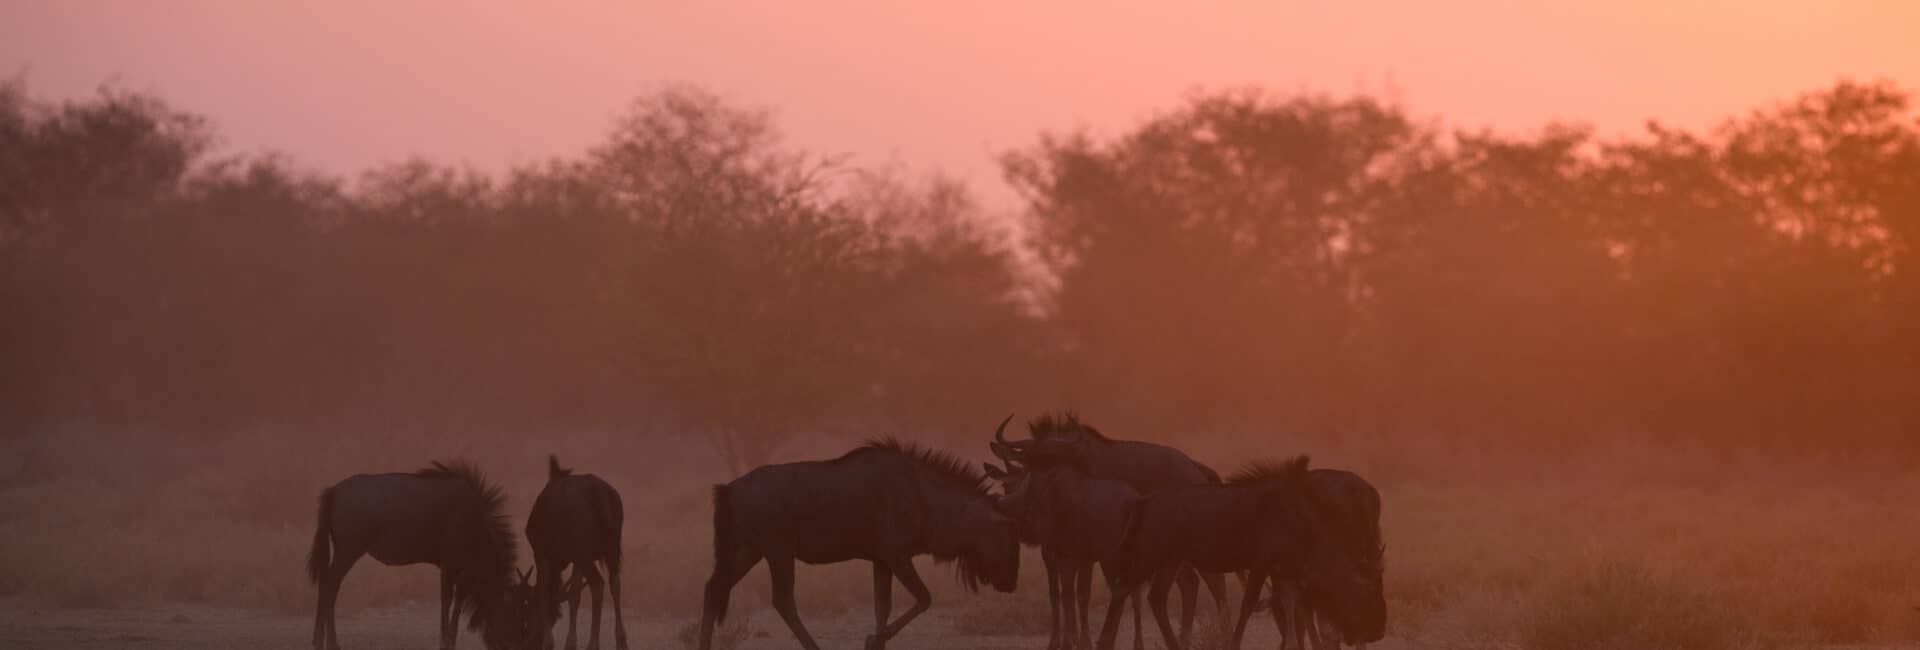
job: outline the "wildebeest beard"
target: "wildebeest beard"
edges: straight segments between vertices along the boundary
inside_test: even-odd
[[[936,562],[949,562],[953,565],[956,579],[962,585],[970,592],[977,592],[981,584],[987,582],[982,576],[983,570],[976,565],[977,561],[968,554],[963,553],[958,555],[945,558],[935,557]]]

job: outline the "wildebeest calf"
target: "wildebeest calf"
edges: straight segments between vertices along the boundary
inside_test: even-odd
[[[568,630],[564,647],[569,650],[576,648],[575,631],[581,591],[576,588],[563,589],[562,571],[571,566],[574,582],[583,581],[593,594],[588,649],[598,649],[603,587],[612,594],[615,646],[620,650],[628,648],[621,612],[621,583],[620,578],[623,506],[619,493],[594,474],[576,474],[560,465],[556,457],[549,456],[549,479],[533,506],[525,530],[535,561],[534,600],[532,606],[539,648],[553,648],[551,628],[558,618],[558,605],[564,592],[569,605]],[[606,567],[604,580],[597,565]]]
[[[355,474],[320,493],[316,530],[308,559],[308,574],[319,590],[313,643],[316,650],[338,650],[340,646],[335,628],[335,605],[343,578],[363,554],[391,566],[425,563],[440,567],[440,647],[454,648],[462,608],[470,608],[470,626],[481,631],[487,648],[512,648],[519,642],[519,601],[511,596],[515,575],[515,542],[504,513],[504,494],[475,468],[463,462],[435,463],[414,473]]]
[[[980,474],[954,456],[885,438],[862,446],[835,460],[766,465],[714,490],[714,570],[706,586],[700,632],[700,650],[710,650],[715,625],[724,620],[731,588],[764,557],[773,581],[773,606],[805,649],[819,648],[798,617],[794,596],[794,561],[821,564],[860,559],[873,562],[876,630],[866,647],[877,650],[930,605],[930,594],[912,564],[912,557],[928,553],[938,561],[955,561],[962,584],[975,590],[982,581],[1005,593],[1015,589],[1020,549],[1008,518],[998,512]],[[891,586],[896,577],[916,601],[910,611],[889,623]]]

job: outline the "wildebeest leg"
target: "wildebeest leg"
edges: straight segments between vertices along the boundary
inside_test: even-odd
[[[457,584],[452,584],[447,594],[451,597],[451,603],[449,607],[445,647],[450,650],[456,646],[459,633],[459,622],[462,612],[461,591]]]
[[[805,650],[818,650],[819,646],[810,635],[799,618],[794,597],[794,558],[790,556],[776,556],[770,555],[766,558],[772,581],[772,594],[773,606]]]
[[[448,621],[449,606],[454,600],[452,573],[443,567],[440,572],[439,630],[440,648],[444,650],[452,649],[452,641],[454,624]]]
[[[1224,619],[1228,612],[1228,593],[1226,585],[1225,574],[1221,573],[1197,573],[1198,578],[1207,588],[1216,608],[1216,615]]]
[[[1096,647],[1100,650],[1109,650],[1113,648],[1119,622],[1123,613],[1124,599],[1110,598],[1099,641]],[[1119,580],[1113,580],[1110,589],[1115,593],[1129,593],[1135,595],[1136,609],[1136,628],[1139,624],[1138,598],[1141,587],[1140,582],[1124,583]]]
[[[1060,650],[1062,625],[1060,621],[1060,573],[1065,573],[1064,562],[1058,558],[1054,558],[1054,554],[1045,548],[1041,548],[1041,564],[1046,570],[1046,650]]]
[[[1142,634],[1143,620],[1142,602],[1145,597],[1145,587],[1137,587],[1125,596],[1132,601],[1133,608],[1134,636],[1134,650],[1141,650],[1145,647]]]
[[[1110,610],[1115,605],[1124,605],[1127,601],[1131,601],[1133,611],[1134,633],[1134,650],[1141,650],[1144,646],[1142,631],[1142,605],[1141,601],[1144,597],[1143,589],[1136,587],[1130,591],[1120,584],[1106,563],[1102,563],[1102,571],[1110,596]]]
[[[872,565],[874,596],[875,635],[884,630],[891,615],[891,597],[893,577],[891,571],[884,562],[874,561]]]
[[[1324,623],[1320,614],[1313,608],[1310,600],[1302,598],[1306,605],[1303,609],[1303,617],[1307,623],[1308,638],[1315,650],[1331,649],[1337,650],[1338,644],[1334,637],[1327,634],[1323,630]]]
[[[1046,650],[1060,650],[1060,586],[1060,576],[1066,563],[1058,558],[1043,546],[1041,550],[1041,566],[1046,569]]]
[[[1198,596],[1199,576],[1196,570],[1188,566],[1182,566],[1178,571],[1177,578],[1183,604],[1180,638],[1183,643],[1190,640],[1198,607]]]
[[[563,590],[563,600],[569,604],[569,622],[568,639],[566,643],[567,650],[572,650],[575,646],[575,634],[577,614],[581,600],[588,585],[586,578],[576,569],[572,573]]]
[[[621,608],[620,581],[617,563],[608,564],[608,584],[614,610],[613,621],[615,637],[616,650],[628,650],[628,646],[625,633]]]
[[[723,615],[732,589],[762,557],[756,552],[743,546],[724,553],[725,559],[717,557],[713,571],[705,587],[700,634],[699,650],[710,650],[714,628]]]
[[[1280,629],[1281,641],[1280,646],[1281,650],[1299,650],[1297,632],[1293,626],[1293,607],[1291,589],[1285,581],[1275,578],[1273,582],[1273,595],[1269,602],[1269,610],[1276,627]]]
[[[585,584],[581,575],[579,568],[575,565],[572,575],[563,591],[568,607],[568,628],[563,650],[576,650],[576,645],[577,615]]]
[[[1084,648],[1088,646],[1091,640],[1088,612],[1090,601],[1092,570],[1092,562],[1083,560],[1076,563],[1076,573],[1075,614],[1077,625],[1077,633],[1075,637],[1075,647]]]
[[[1236,620],[1229,647],[1236,650],[1241,646],[1246,626],[1255,609],[1266,578],[1266,572],[1256,569],[1243,574],[1243,602]]]
[[[564,563],[555,560],[550,556],[544,557],[536,556],[534,572],[535,590],[535,600],[532,615],[538,629],[540,642],[539,650],[552,650],[555,644],[552,629],[557,622],[558,603],[564,602],[568,584],[562,578],[561,573]]]
[[[892,622],[873,636],[869,637],[866,644],[867,650],[880,650],[885,647],[885,643],[900,632],[907,625],[930,607],[931,600],[929,591],[918,575],[909,556],[887,562],[890,569],[914,599],[914,605],[898,619]]]
[[[1176,637],[1168,616],[1167,607],[1168,595],[1175,579],[1174,573],[1181,570],[1176,569],[1171,572],[1165,571],[1155,575],[1149,593],[1149,604],[1155,616],[1156,622],[1162,633],[1165,646],[1168,650],[1179,650],[1185,646],[1182,640]]]
[[[1299,650],[1305,650],[1305,631],[1310,619],[1299,584],[1293,581],[1274,580],[1275,595],[1272,602],[1273,614],[1277,624],[1281,624],[1284,616],[1283,646]]]
[[[591,623],[588,650],[598,650],[604,588],[604,581],[593,561],[576,562],[574,566],[577,572],[583,572],[592,595]]]
[[[1058,600],[1059,618],[1057,626],[1061,649],[1073,649],[1076,643],[1077,627],[1075,620],[1075,612],[1077,578],[1074,561],[1063,559],[1056,561],[1059,586]]]
[[[316,619],[316,635],[315,644],[316,650],[340,650],[337,633],[335,614],[335,605],[344,577],[361,555],[360,551],[347,551],[336,547],[330,565],[320,581],[320,588]]]

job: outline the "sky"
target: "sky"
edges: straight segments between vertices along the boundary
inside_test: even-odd
[[[344,174],[417,156],[489,170],[579,153],[600,139],[615,115],[633,98],[671,83],[699,84],[741,105],[771,109],[793,145],[867,164],[944,171],[979,188],[990,204],[1012,202],[992,160],[997,153],[1029,145],[1045,132],[1116,133],[1175,106],[1195,90],[1262,86],[1278,92],[1369,93],[1393,99],[1416,115],[1460,127],[1525,132],[1555,120],[1585,121],[1606,133],[1625,133],[1649,120],[1696,128],[1847,78],[1889,80],[1920,91],[1920,0],[1572,1],[1131,2],[1122,0],[1025,2],[664,1],[598,2],[340,2],[0,0],[0,76],[25,79],[31,95],[48,100],[89,96],[105,82],[153,94],[212,119],[228,152],[281,151],[320,171]]]

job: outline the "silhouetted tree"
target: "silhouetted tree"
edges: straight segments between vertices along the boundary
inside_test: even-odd
[[[1035,247],[1059,279],[1052,313],[1065,338],[1065,400],[1112,415],[1103,419],[1151,429],[1222,430],[1322,429],[1346,425],[1350,382],[1344,357],[1352,326],[1353,277],[1349,252],[1355,226],[1378,197],[1381,169],[1421,133],[1397,111],[1368,100],[1335,101],[1313,98],[1277,101],[1254,91],[1200,97],[1181,109],[1157,118],[1109,143],[1082,136],[1052,138],[1004,160],[1009,179],[1027,195],[1035,225]]]
[[[591,151],[491,175],[414,159],[342,180],[310,173],[283,156],[212,157],[205,121],[145,95],[109,89],[77,102],[38,103],[19,81],[0,84],[0,432],[67,426],[165,434],[607,431],[704,433],[733,470],[768,462],[797,431],[978,435],[993,410],[1077,406],[1136,436],[1180,431],[1449,433],[1547,441],[1626,432],[1727,444],[1914,447],[1906,435],[1920,419],[1920,127],[1907,94],[1888,84],[1841,83],[1698,132],[1661,127],[1610,139],[1564,125],[1522,135],[1445,131],[1370,99],[1278,98],[1251,91],[1202,95],[1115,137],[1049,136],[1001,161],[1027,202],[1029,250],[1017,248],[957,182],[851,166],[785,145],[767,112],[741,109],[697,88],[676,87],[638,99]]]

